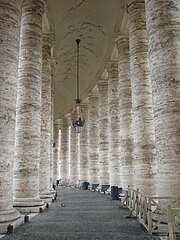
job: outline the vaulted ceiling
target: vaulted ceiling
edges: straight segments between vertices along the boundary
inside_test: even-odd
[[[125,11],[122,8],[122,0],[48,0],[48,15],[47,17],[50,30],[53,31],[55,38],[55,43],[53,47],[53,54],[56,60],[56,63],[54,77],[54,104],[55,118],[59,118],[63,114],[67,113],[73,106],[76,95],[76,39],[81,39],[80,46],[80,91],[81,99],[85,98],[101,76],[107,62],[110,57],[113,50],[115,37],[120,33],[126,31],[127,24]],[[44,28],[48,26],[44,17]]]

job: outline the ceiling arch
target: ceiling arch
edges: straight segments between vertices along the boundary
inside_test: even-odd
[[[53,54],[56,60],[56,64],[54,76],[54,103],[55,117],[58,118],[63,114],[67,113],[73,106],[76,95],[76,39],[81,39],[80,46],[80,91],[81,99],[85,98],[88,93],[99,79],[104,70],[105,65],[112,51],[114,42],[115,35],[119,32],[123,21],[124,10],[122,8],[122,0],[49,0],[49,9],[48,16],[50,28],[54,32],[55,38],[55,43],[53,49]]]

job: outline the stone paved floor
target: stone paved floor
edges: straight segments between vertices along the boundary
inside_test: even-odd
[[[58,187],[58,198],[50,207],[40,214],[32,218],[30,222],[23,225],[16,229],[14,234],[8,235],[2,238],[4,240],[73,240],[154,240],[160,238],[150,236],[141,224],[135,219],[127,219],[128,209],[119,209],[119,202],[111,200],[110,196],[104,195],[86,190],[81,190],[76,188],[64,187]],[[66,206],[61,206],[62,202]]]

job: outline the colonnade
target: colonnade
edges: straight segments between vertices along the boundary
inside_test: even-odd
[[[6,232],[9,224],[15,227],[22,223],[23,219],[20,213],[40,212],[45,206],[45,204],[51,202],[55,196],[55,192],[52,187],[53,181],[59,178],[58,174],[54,177],[56,163],[59,161],[53,152],[53,148],[54,136],[52,135],[53,123],[52,79],[53,73],[53,59],[51,55],[51,49],[53,42],[53,34],[50,32],[43,32],[42,27],[42,17],[46,8],[46,0],[17,0],[8,1],[2,0],[0,3],[0,12],[2,20],[0,24],[0,39],[1,43],[0,48],[1,57],[0,74],[1,83],[0,106],[1,110],[0,141],[1,150],[0,165],[0,233]]]
[[[17,225],[22,222],[19,212],[13,207],[13,162],[14,152],[15,130],[15,120],[16,98],[17,95],[16,90],[16,86],[18,78],[18,61],[19,51],[21,12],[21,8],[22,0],[15,0],[7,2],[8,1],[4,1],[0,2],[4,5],[4,8],[0,7],[0,14],[3,20],[0,26],[1,37],[0,54],[1,56],[0,73],[1,80],[0,95],[1,102],[0,107],[0,117],[1,121],[0,136],[0,149],[1,153],[0,162],[0,218],[0,232],[6,231],[7,223],[12,222]]]
[[[119,55],[116,60],[110,59],[105,68],[106,74],[100,79],[92,92],[89,96],[88,109],[88,133],[86,125],[86,133],[88,137],[88,142],[85,149],[80,148],[80,163],[83,164],[81,151],[88,156],[88,165],[86,164],[87,177],[81,175],[80,180],[90,182],[90,185],[97,184],[109,184],[111,187],[115,185],[127,189],[128,185],[134,187],[147,194],[154,194],[170,196],[175,195],[180,195],[179,188],[180,171],[179,142],[178,136],[179,128],[179,103],[178,80],[180,75],[179,71],[180,67],[178,41],[180,34],[178,26],[178,11],[180,4],[177,0],[172,1],[166,0],[160,3],[159,1],[125,0],[124,5],[127,14],[129,23],[128,31],[119,35],[115,40],[115,46]],[[167,19],[165,12],[169,15]]]
[[[71,117],[69,113],[54,122],[53,115],[53,101],[52,92],[53,60],[51,54],[53,39],[52,33],[42,33],[42,18],[46,5],[46,0],[13,0],[9,1],[1,0],[0,5],[0,14],[2,18],[0,25],[0,39],[1,43],[0,48],[1,61],[0,70],[1,85],[0,94],[0,116],[1,120],[0,133],[0,194],[0,232],[5,232],[9,223],[16,226],[23,222],[19,212],[39,212],[48,202],[52,201],[54,194],[52,183],[60,178],[62,184],[77,185],[79,180],[90,183],[92,188],[94,186],[107,184],[124,188],[130,186],[135,187],[148,194],[154,194],[170,196],[180,195],[179,181],[180,177],[179,134],[179,81],[180,74],[179,39],[180,35],[179,20],[179,14],[180,4],[179,0],[166,0],[162,1],[152,0],[125,0],[124,5],[127,12],[129,23],[128,32],[119,35],[114,41],[118,54],[117,60],[110,59],[105,67],[106,77],[100,77],[95,88],[88,94],[86,102],[82,105],[85,123],[82,131],[78,137],[71,126]]]

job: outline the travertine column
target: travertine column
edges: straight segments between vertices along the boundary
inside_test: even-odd
[[[41,88],[42,84],[41,81],[42,59],[42,16],[44,9],[44,0],[35,1],[37,0],[24,0],[23,3],[21,27],[21,34],[19,66],[18,77],[17,96],[16,119],[15,144],[15,157],[14,180],[14,206],[24,212],[38,212],[44,203],[39,197],[39,172],[40,150],[41,120]]]
[[[46,202],[51,202],[53,197],[50,190],[51,186],[50,179],[50,158],[51,136],[51,48],[53,41],[53,34],[51,33],[45,33],[43,34],[42,57],[42,81],[41,104],[41,150],[40,155],[39,178],[39,183],[40,197]]]
[[[109,154],[110,174],[110,185],[113,186],[120,186],[121,188],[120,175],[120,160],[121,156],[120,147],[120,127],[119,106],[119,102],[118,81],[118,65],[117,61],[111,61],[107,64],[108,78],[108,124],[109,134],[108,138],[109,144]]]
[[[53,157],[53,175],[54,181],[53,181],[54,183],[58,180],[60,179],[60,168],[59,164],[60,158],[61,142],[61,135],[60,124],[60,120],[56,120],[54,124],[54,140]]]
[[[81,104],[83,115],[84,120],[85,118],[85,123],[82,129],[82,131],[80,135],[80,180],[84,182],[88,182],[89,180],[89,175],[88,158],[88,137],[89,139],[88,132],[88,104],[83,103]]]
[[[18,68],[19,45],[20,31],[21,9],[22,0],[2,0],[0,3],[0,43],[0,56],[1,60],[0,67],[0,132],[0,233],[6,232],[8,224],[12,224],[15,226],[21,222],[20,214],[16,210],[12,208],[13,194],[13,166],[15,130],[15,119],[16,97],[17,72]]]
[[[88,119],[88,123],[89,141],[89,169],[90,183],[93,184],[99,184],[99,159],[98,140],[98,100],[99,100],[97,91],[96,93],[91,93],[89,96],[89,104]]]
[[[105,185],[110,184],[109,180],[110,175],[109,174],[109,148],[108,129],[108,84],[107,79],[103,79],[98,82],[99,95],[98,112],[98,136],[99,156],[99,174],[100,182],[98,182],[102,185]]]
[[[119,107],[120,129],[120,146],[119,144],[120,150],[120,181],[122,189],[127,189],[129,185],[134,188],[134,183],[133,160],[133,143],[132,120],[132,116],[131,112],[132,106],[131,81],[130,71],[130,67],[129,44],[129,39],[128,35],[121,35],[116,41],[116,46],[118,50],[118,79],[119,83],[118,87],[119,91]]]
[[[54,136],[54,78],[55,66],[56,62],[54,57],[51,57],[51,139],[50,156],[51,160],[50,161],[50,178],[51,188],[51,192],[55,192],[53,188],[52,188],[54,183],[58,180],[60,179],[60,169],[59,162],[58,160],[58,164],[57,173],[55,166],[57,166],[56,160],[57,160],[56,156],[54,159],[54,148],[56,145],[54,146],[54,141],[55,143]],[[59,120],[58,120],[59,122],[61,121]],[[54,162],[55,160],[55,164]]]
[[[60,170],[61,178],[61,184],[63,185],[67,185],[69,180],[69,169],[70,151],[70,118],[70,114],[66,114],[61,120],[61,166]]]
[[[72,125],[71,127],[70,145],[70,177],[70,185],[72,185],[77,186],[79,183],[79,147],[78,149],[79,143],[78,145],[79,138],[79,134],[76,132],[74,127]]]
[[[180,93],[179,94],[180,64],[180,0],[166,0],[160,1],[150,0],[146,0],[146,9],[147,29],[149,42],[150,64],[150,73],[152,84],[153,100],[154,108],[155,130],[157,154],[158,178],[158,194],[161,196],[180,196],[180,143],[180,139],[179,135],[180,131],[180,119],[179,115],[180,105],[179,99]]]
[[[126,0],[127,6],[128,15],[129,23],[129,32],[130,54],[131,83],[132,85],[132,103],[133,125],[134,147],[134,160],[135,178],[136,188],[138,188],[142,191],[146,193],[156,193],[155,173],[155,147],[154,126],[153,117],[152,102],[152,98],[151,83],[149,73],[148,48],[147,39],[146,25],[145,14],[145,5],[144,1],[140,0]]]

